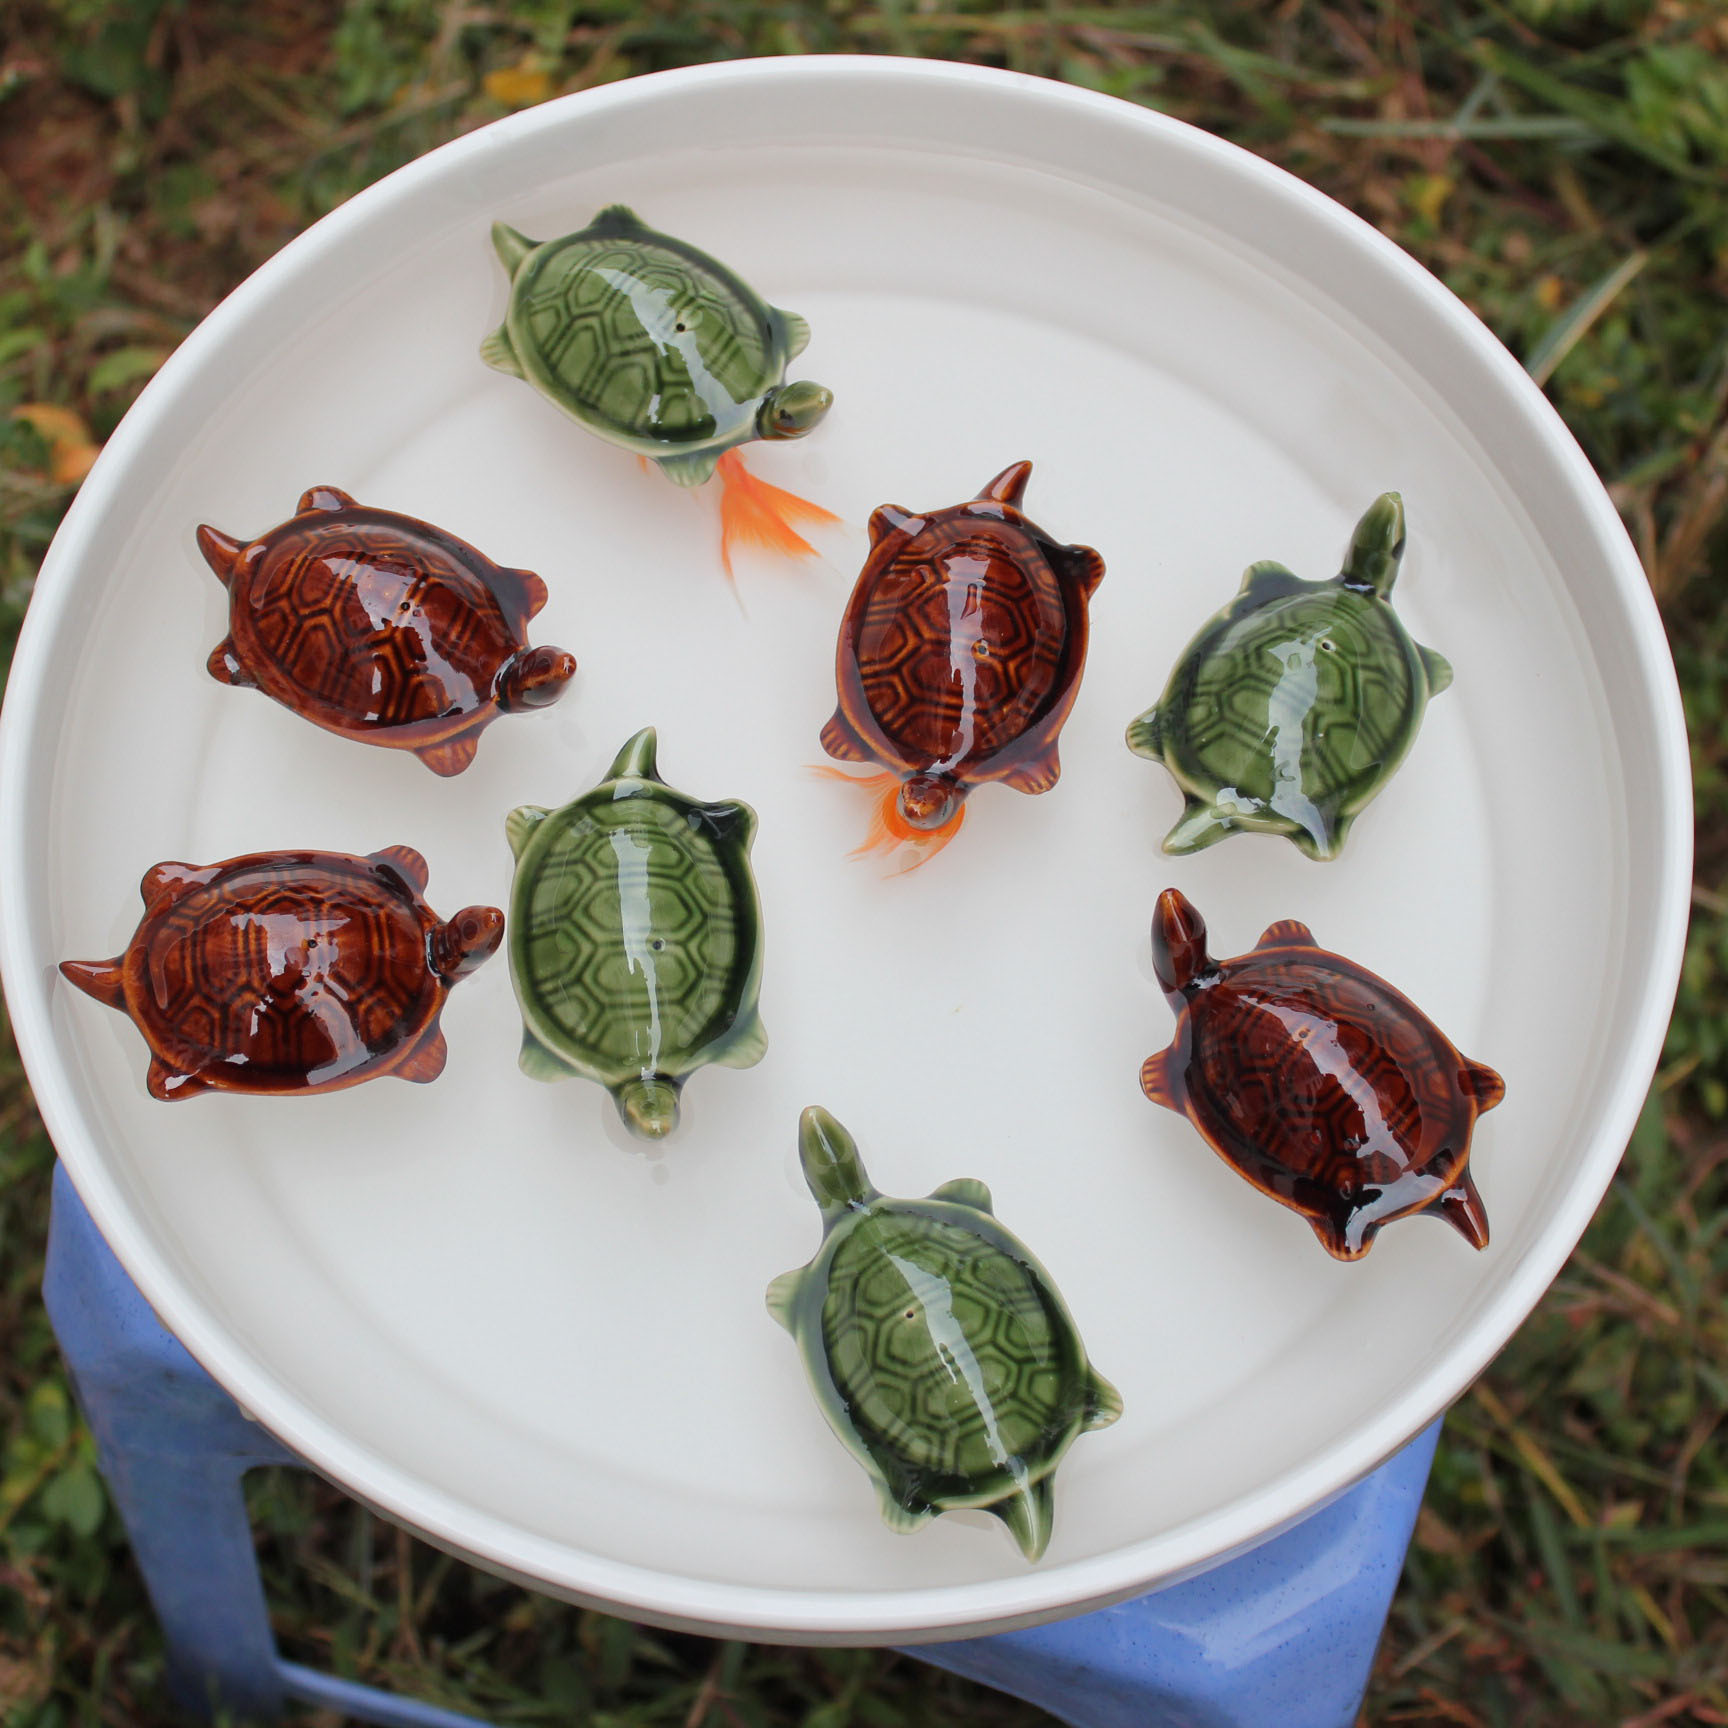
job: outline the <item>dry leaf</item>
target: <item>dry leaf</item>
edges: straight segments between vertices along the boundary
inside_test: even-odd
[[[82,480],[96,460],[99,450],[82,418],[74,410],[55,404],[23,404],[13,410],[13,417],[30,425],[49,447],[49,476],[56,484],[71,485]]]
[[[550,74],[525,60],[515,67],[498,69],[487,74],[482,82],[485,95],[503,106],[514,109],[525,108],[546,100],[553,90]]]

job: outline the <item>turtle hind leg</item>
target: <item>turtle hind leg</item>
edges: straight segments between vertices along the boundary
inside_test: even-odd
[[[1189,795],[1183,815],[1165,836],[1161,844],[1163,852],[1173,855],[1186,855],[1213,845],[1237,831],[1238,825],[1233,814]]]
[[[879,1489],[879,1505],[884,1524],[897,1533],[905,1534],[916,1530],[936,1515],[937,1510],[910,1493],[904,1500],[884,1483]]]
[[[733,578],[732,554],[737,547],[752,546],[791,557],[814,557],[817,551],[797,530],[796,524],[833,524],[841,520],[830,511],[788,491],[772,485],[751,474],[736,451],[727,451],[720,456],[715,467],[721,481],[721,561],[728,580]]]
[[[153,1057],[149,1065],[146,1078],[147,1088],[152,1097],[164,1101],[174,1101],[192,1097],[210,1089],[210,1082],[197,1074],[173,1069],[159,1058]]]
[[[509,335],[507,326],[501,326],[483,339],[479,350],[480,356],[485,364],[505,374],[525,379],[526,374]]]
[[[1494,1069],[1466,1060],[1459,1076],[1461,1088],[1475,1100],[1479,1113],[1494,1108],[1503,1101],[1505,1094],[1505,1081]]]
[[[206,663],[209,674],[219,682],[232,686],[244,688],[257,688],[256,681],[240,662],[232,636],[224,638],[210,654]]]
[[[1152,1102],[1180,1114],[1185,1114],[1184,1100],[1185,1090],[1173,1066],[1173,1051],[1165,1050],[1150,1056],[1140,1068],[1140,1084],[1145,1096]]]
[[[765,1300],[768,1311],[772,1318],[788,1332],[796,1334],[796,1302],[799,1291],[805,1283],[808,1275],[808,1266],[800,1266],[773,1279],[767,1288]]]
[[[1121,1416],[1125,1406],[1119,1390],[1092,1369],[1087,1389],[1086,1415],[1082,1425],[1083,1431],[1093,1431],[1109,1426]]]
[[[1148,710],[1130,723],[1126,730],[1125,738],[1128,748],[1137,755],[1155,760],[1162,760],[1162,732],[1160,714],[1157,707]]]
[[[982,1509],[1004,1522],[1027,1561],[1037,1561],[1047,1549],[1053,1527],[1053,1477],[1047,1474],[1034,1482],[1022,1482],[1012,1494]]]
[[[733,1029],[723,1049],[711,1057],[716,1065],[738,1069],[746,1069],[754,1066],[762,1060],[767,1051],[768,1041],[759,1013],[753,1011],[747,1019]]]

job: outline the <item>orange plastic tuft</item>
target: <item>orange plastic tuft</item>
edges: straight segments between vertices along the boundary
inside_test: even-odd
[[[880,854],[901,854],[895,873],[900,875],[920,866],[945,848],[959,832],[965,816],[965,803],[959,805],[947,823],[935,830],[917,829],[906,822],[898,807],[898,795],[902,783],[899,776],[889,771],[857,776],[840,768],[824,764],[813,766],[811,772],[821,777],[842,781],[875,795],[871,825],[864,842],[849,855],[855,859]]]
[[[835,514],[810,501],[768,483],[749,472],[737,451],[727,451],[719,457],[715,471],[721,482],[722,564],[729,581],[733,577],[732,550],[738,546],[756,546],[788,556],[816,556],[816,549],[798,532],[794,524],[834,524],[840,520]]]

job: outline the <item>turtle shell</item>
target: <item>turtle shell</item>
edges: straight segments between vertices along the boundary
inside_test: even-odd
[[[1077,1434],[1115,1419],[1121,1408],[1116,1391],[1093,1372],[1072,1319],[1047,1273],[1020,1241],[993,1218],[988,1188],[972,1179],[950,1183],[923,1200],[885,1198],[868,1183],[849,1135],[823,1110],[806,1111],[801,1135],[806,1173],[824,1212],[828,1232],[815,1261],[772,1286],[769,1307],[798,1339],[813,1386],[832,1427],[868,1466],[882,1493],[885,1516],[898,1528],[909,1528],[946,1509],[981,1506],[1003,1519],[1030,1559],[1042,1553],[1051,1528],[1050,1475]]]
[[[803,319],[770,306],[731,270],[691,245],[650,228],[624,206],[611,206],[582,231],[538,244],[499,224],[494,242],[512,277],[505,325],[481,347],[488,364],[523,377],[569,414],[610,441],[652,457],[720,451],[756,437],[758,408],[809,338]]]
[[[1169,853],[1191,852],[1239,830],[1283,833],[1317,861],[1335,857],[1353,821],[1402,763],[1417,736],[1428,699],[1451,683],[1451,668],[1440,655],[1415,643],[1391,606],[1390,594],[1404,546],[1404,515],[1397,494],[1386,494],[1363,517],[1345,571],[1330,581],[1306,582],[1274,562],[1251,566],[1235,599],[1200,631],[1182,653],[1159,704],[1129,726],[1130,748],[1165,763],[1185,793],[1185,813],[1163,843]]]
[[[1149,1099],[1187,1116],[1215,1151],[1258,1188],[1305,1217],[1328,1252],[1345,1261],[1363,1257],[1383,1224],[1420,1211],[1444,1218],[1479,1249],[1489,1242],[1487,1217],[1467,1166],[1476,1118],[1500,1102],[1505,1086],[1496,1072],[1465,1057],[1411,1000],[1361,965],[1318,946],[1306,926],[1291,920],[1272,925],[1249,953],[1219,963],[1207,955],[1205,922],[1187,900],[1172,888],[1161,896],[1153,926],[1154,966],[1178,1019],[1175,1042],[1145,1063],[1140,1079]]]
[[[1075,700],[1087,653],[1089,600],[1105,570],[1095,550],[1056,543],[1017,507],[1032,471],[1029,461],[1006,468],[973,500],[916,517],[892,504],[876,510],[870,521],[871,550],[842,619],[837,654],[838,710],[822,733],[823,747],[836,759],[880,764],[905,782],[935,783],[955,803],[976,785],[999,780],[1028,793],[1046,792],[1059,778],[1058,736]],[[931,826],[902,786],[902,815],[916,827]]]
[[[312,851],[247,855],[206,867],[169,862],[152,867],[142,882],[145,913],[124,954],[109,962],[64,962],[60,970],[81,989],[132,1017],[152,1052],[148,1088],[159,1099],[186,1098],[208,1089],[267,1094],[330,1092],[389,1072],[418,1083],[437,1078],[447,1056],[437,1019],[450,985],[493,953],[502,937],[503,915],[496,907],[470,907],[442,924],[421,897],[427,869],[419,854],[401,847],[364,857]]]
[[[600,786],[556,811],[530,806],[513,811],[507,826],[517,865],[512,895],[511,969],[524,1021],[522,1068],[538,1079],[588,1076],[612,1090],[627,1127],[645,1137],[661,1138],[677,1124],[679,1091],[687,1075],[708,1062],[743,1068],[759,1061],[766,1047],[757,1007],[761,966],[760,911],[748,859],[756,817],[743,803],[702,804],[670,788],[657,776],[654,731],[648,728],[627,743]]]
[[[467,543],[418,519],[364,506],[334,487],[316,487],[302,495],[295,516],[244,545],[206,525],[197,530],[202,553],[230,591],[230,632],[209,657],[208,670],[223,683],[257,688],[315,724],[349,738],[413,751],[438,774],[457,774],[472,761],[481,731],[501,712],[547,705],[561,695],[577,665],[563,649],[527,647],[527,623],[546,604],[546,586],[535,573],[498,566]]]

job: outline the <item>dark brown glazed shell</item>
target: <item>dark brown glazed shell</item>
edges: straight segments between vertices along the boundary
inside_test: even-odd
[[[411,750],[439,775],[459,774],[473,760],[480,733],[498,714],[555,702],[575,672],[576,660],[562,649],[527,647],[527,624],[547,602],[546,585],[532,572],[498,566],[468,544],[418,519],[365,507],[334,487],[314,487],[301,496],[295,516],[245,545],[206,525],[198,529],[199,548],[230,592],[230,633],[208,658],[209,672],[224,683],[256,688],[323,728],[360,741]]]
[[[1271,926],[1251,952],[1223,962],[1209,957],[1204,920],[1178,891],[1162,894],[1153,923],[1154,968],[1178,1019],[1174,1043],[1144,1063],[1140,1080],[1149,1099],[1187,1116],[1212,1148],[1255,1186],[1305,1217],[1328,1252],[1345,1261],[1363,1257],[1382,1224],[1419,1211],[1442,1217],[1479,1249],[1490,1240],[1486,1214],[1467,1167],[1474,1122],[1505,1096],[1500,1075],[1464,1057],[1408,998],[1356,962],[1318,947],[1307,927],[1290,919]]]
[[[386,1073],[421,1083],[438,1077],[447,1056],[438,1018],[450,986],[494,953],[503,933],[503,913],[494,907],[472,906],[442,923],[420,895],[428,880],[424,859],[410,848],[398,847],[364,857],[312,851],[246,855],[207,867],[172,862],[155,865],[140,884],[146,912],[125,952],[109,962],[62,962],[61,973],[85,992],[131,1017],[151,1050],[148,1090],[161,1100],[184,1098],[209,1089],[266,1094],[331,1092]]]
[[[1059,778],[1058,736],[1077,694],[1088,645],[1088,602],[1105,569],[1095,550],[1056,543],[1018,509],[1032,466],[1024,460],[1003,471],[973,500],[917,516],[890,504],[875,511],[869,524],[872,547],[842,620],[837,653],[838,711],[821,732],[824,749],[838,760],[877,763],[901,778],[900,815],[914,828],[937,828],[952,820],[960,799],[976,785],[998,780],[1030,794],[1047,791]]]

